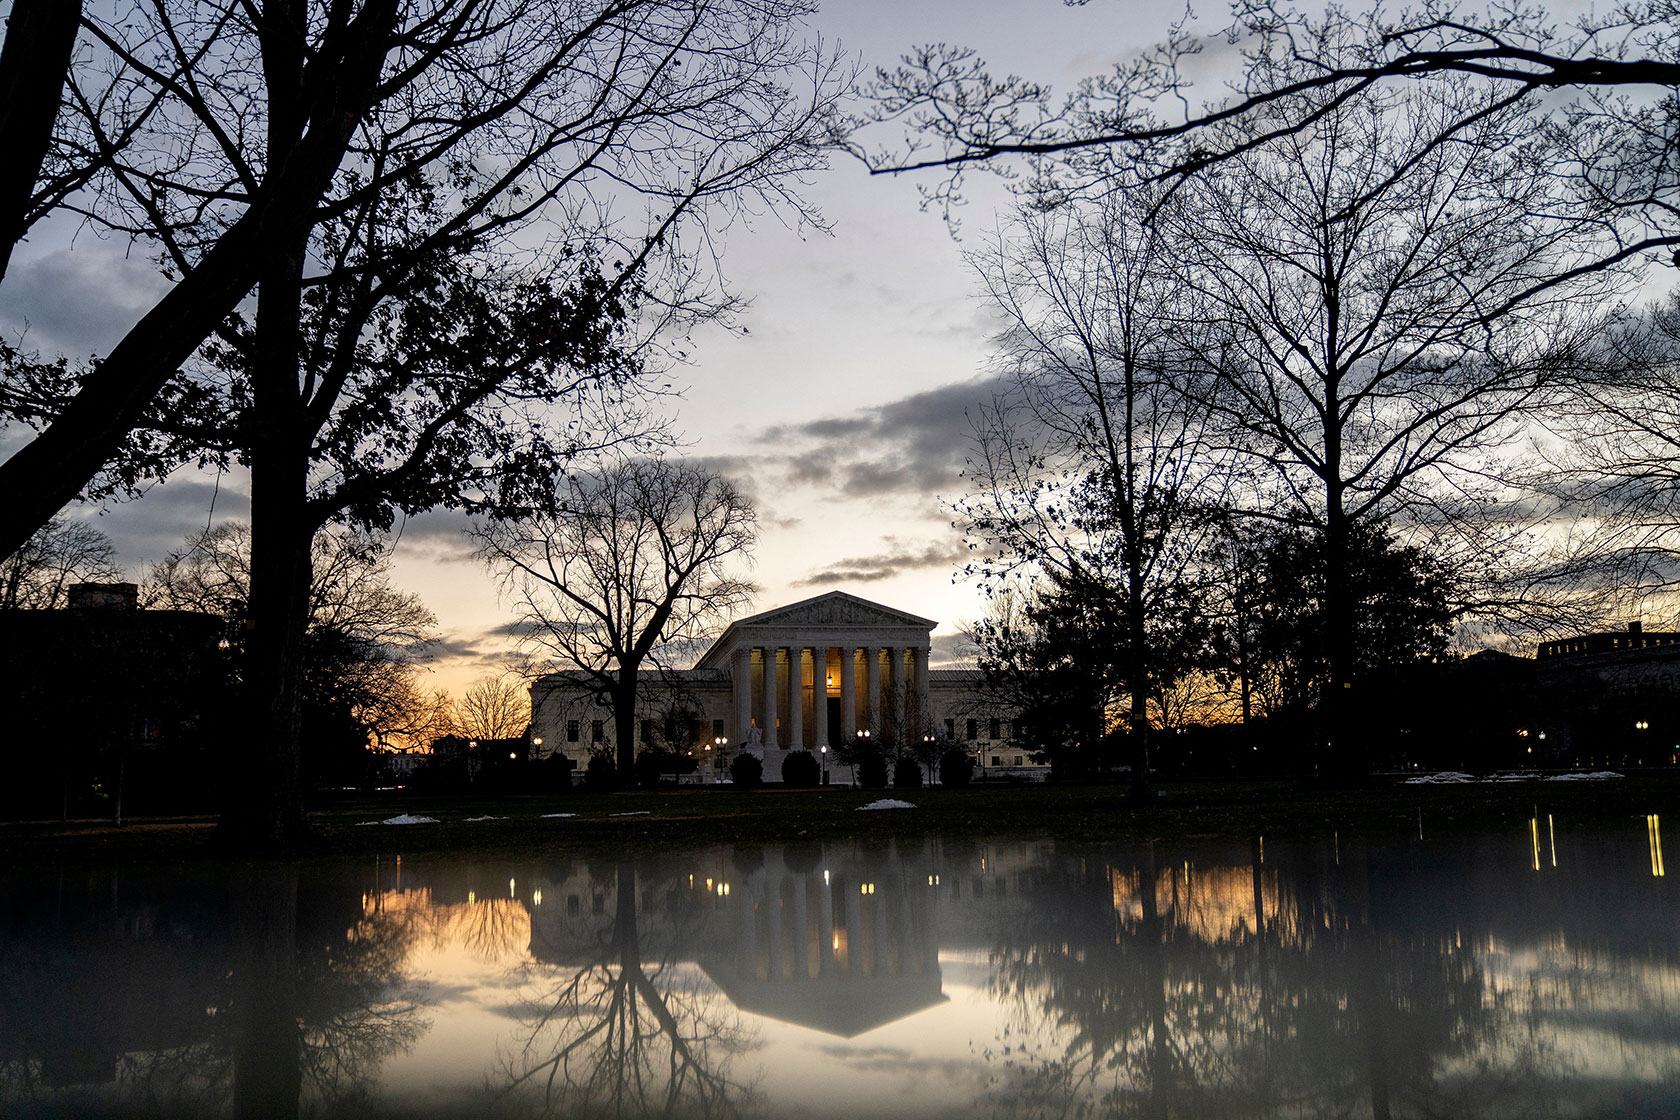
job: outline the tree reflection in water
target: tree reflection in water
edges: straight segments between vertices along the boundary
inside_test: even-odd
[[[1263,862],[1258,842],[1248,863],[1201,868],[1193,861],[1162,865],[1153,849],[1132,863],[1086,860],[1076,869],[1049,867],[1035,879],[992,953],[992,992],[1014,1007],[1009,1029],[985,1055],[999,1067],[988,1101],[998,1115],[1191,1117],[1350,1116],[1503,1117],[1594,1114],[1563,1055],[1580,1051],[1559,1044],[1583,995],[1545,965],[1516,977],[1492,977],[1486,955],[1412,897],[1419,883],[1407,884],[1403,902],[1384,895],[1362,849],[1334,843]],[[1680,1072],[1671,1040],[1657,1083]],[[1649,994],[1660,1002],[1674,983],[1671,964]],[[1656,1008],[1658,1029],[1673,1030],[1677,1008]]]
[[[691,955],[699,918],[690,893],[677,890],[676,876],[620,864],[592,884],[594,896],[603,902],[598,913],[569,915],[552,906],[532,929],[533,972],[520,1012],[520,1036],[503,1057],[503,1103],[519,1102],[545,1116],[579,1115],[715,1117],[738,1116],[757,1102],[751,1085],[733,1074],[735,1059],[758,1043],[738,1012],[694,967]],[[641,899],[663,898],[661,914],[644,914]]]
[[[301,877],[296,866],[261,866],[205,881],[84,872],[9,884],[0,929],[0,1112],[9,1116],[66,1115],[296,1117],[302,1112],[354,1115],[364,1106],[381,1060],[411,1045],[426,1029],[422,1005],[403,975],[403,965],[426,924],[418,913],[364,912],[362,889],[354,874]]]

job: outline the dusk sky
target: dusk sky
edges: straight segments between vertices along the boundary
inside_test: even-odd
[[[997,183],[979,175],[957,239],[937,212],[921,210],[916,180],[872,176],[842,156],[804,192],[834,226],[833,236],[790,231],[772,215],[728,232],[724,265],[738,292],[752,300],[744,338],[712,330],[698,334],[693,364],[676,371],[687,392],[668,406],[689,454],[730,475],[755,499],[762,527],[754,577],[763,587],[754,609],[763,610],[836,588],[938,620],[934,657],[950,656],[959,624],[982,613],[975,587],[952,579],[965,553],[942,502],[961,493],[969,410],[984,397],[990,323],[961,254],[983,243],[1005,197]],[[1054,84],[1058,92],[1159,39],[1184,9],[1173,3],[1096,2],[1071,8],[1056,0],[940,0],[906,5],[890,0],[831,0],[815,17],[811,30],[871,67],[891,64],[916,44],[941,41],[972,46],[992,67]],[[139,252],[63,221],[40,229],[19,249],[0,298],[0,326],[44,353],[105,353],[166,286]],[[509,619],[491,576],[471,557],[460,516],[439,512],[406,523],[396,553],[397,583],[421,596],[438,617],[443,638],[433,660],[433,684],[455,692],[496,667],[511,647],[497,632]],[[97,524],[115,540],[133,579],[205,524],[246,517],[245,479],[236,472],[219,480],[189,470],[134,502],[106,507]],[[1220,6],[1207,11],[1201,25],[1215,30],[1227,14]],[[1218,40],[1204,62],[1211,71],[1229,54]]]

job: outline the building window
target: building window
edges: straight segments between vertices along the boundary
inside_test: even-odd
[[[1019,766],[1024,765],[1024,756],[1018,754],[1014,759],[1014,765]]]
[[[978,720],[970,718],[966,722],[966,740],[973,741],[978,738]]]
[[[714,739],[723,737],[724,731],[724,719],[714,719],[711,721],[712,727],[712,735]]]
[[[991,765],[994,767],[999,767],[1003,765],[1002,757],[994,755],[991,759]]]
[[[954,718],[948,718],[944,720],[945,738],[953,741],[956,737],[955,722]]]
[[[604,721],[600,720],[594,720],[591,724],[591,743],[600,743],[604,741]]]
[[[644,745],[651,745],[653,737],[654,725],[654,721],[650,719],[643,719],[640,725],[640,742]]]
[[[575,719],[568,720],[566,728],[566,741],[572,743],[578,742],[580,738],[580,721]]]
[[[1002,739],[1001,730],[1001,720],[997,718],[991,718],[988,724],[988,739],[995,741]]]

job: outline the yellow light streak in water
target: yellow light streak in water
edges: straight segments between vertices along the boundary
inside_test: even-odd
[[[1531,839],[1531,870],[1540,871],[1540,856],[1538,847],[1537,818],[1531,817],[1530,823]]]
[[[1557,860],[1555,846],[1555,831],[1552,814],[1548,814],[1548,832],[1550,849],[1551,865],[1554,869],[1557,867]]]
[[[1652,873],[1653,877],[1665,877],[1661,846],[1660,831],[1660,819],[1657,814],[1647,815],[1648,837],[1650,848]]]

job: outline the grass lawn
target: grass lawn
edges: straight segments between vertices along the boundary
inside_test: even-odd
[[[1420,827],[1432,837],[1521,827],[1533,814],[1551,815],[1560,827],[1639,821],[1647,814],[1671,815],[1680,822],[1680,774],[1654,770],[1615,780],[1566,782],[1546,781],[1411,786],[1377,779],[1357,789],[1321,789],[1290,781],[1162,782],[1152,804],[1133,806],[1124,787],[1035,785],[887,791],[683,789],[602,794],[582,792],[480,796],[398,792],[346,796],[321,803],[310,815],[319,835],[312,855],[447,852],[532,855],[606,849],[625,854],[720,844],[899,836],[936,832],[949,837],[1052,838],[1079,845],[1148,840],[1290,838],[1416,835]],[[48,856],[157,860],[195,859],[212,854],[213,817],[134,818],[118,828],[101,821],[0,823],[0,850],[11,863]],[[403,826],[363,825],[405,813],[433,817],[438,824]],[[913,802],[915,809],[859,811],[867,803],[889,797]]]

